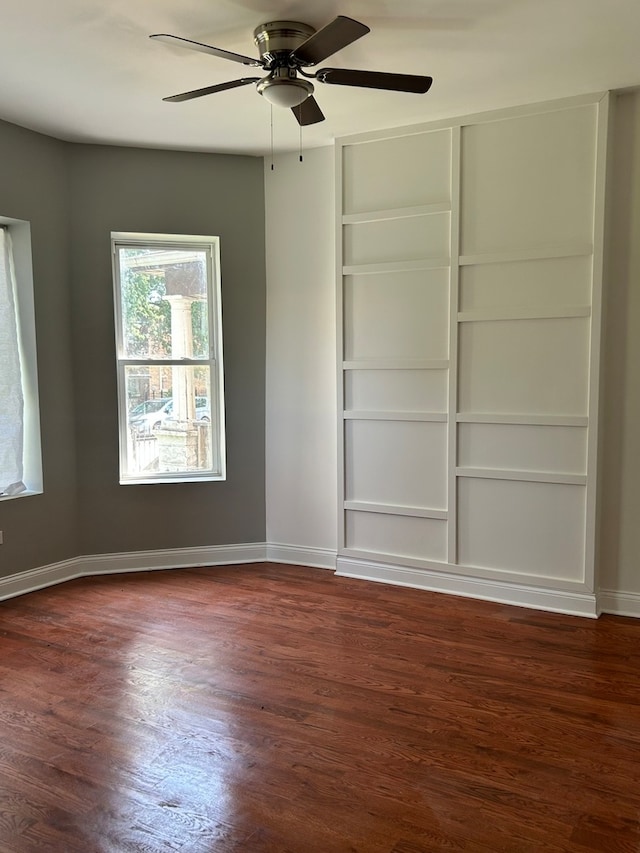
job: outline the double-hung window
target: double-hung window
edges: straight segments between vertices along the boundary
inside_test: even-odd
[[[120,482],[124,484],[225,479],[224,407],[219,243],[217,237],[128,233],[112,233],[115,305],[120,444]]]

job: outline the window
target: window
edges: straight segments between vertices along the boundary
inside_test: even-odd
[[[225,461],[222,341],[218,237],[115,233],[112,237],[114,276],[120,443],[120,482],[124,484],[225,479]]]
[[[0,216],[0,499],[42,492],[42,472],[38,396],[30,225],[24,221]]]

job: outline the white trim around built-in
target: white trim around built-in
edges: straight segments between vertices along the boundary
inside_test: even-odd
[[[427,571],[403,566],[338,556],[336,574],[340,576],[404,586],[535,609],[593,618],[597,618],[599,612],[595,594],[586,592],[553,589],[497,580],[458,575],[444,571],[434,570]]]

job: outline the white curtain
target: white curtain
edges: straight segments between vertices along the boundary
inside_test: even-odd
[[[24,407],[21,374],[16,286],[10,234],[6,227],[0,226],[0,495],[14,495],[24,490],[23,475]]]

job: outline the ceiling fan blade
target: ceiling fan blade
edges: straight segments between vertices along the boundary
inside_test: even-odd
[[[315,98],[311,95],[300,104],[292,108],[292,112],[301,126],[306,126],[326,120]]]
[[[217,57],[234,61],[245,65],[261,67],[264,65],[261,60],[228,51],[170,34],[152,34],[149,38],[169,44],[209,54]]]
[[[370,31],[369,27],[355,20],[345,16],[338,16],[331,22],[316,32],[292,52],[292,58],[302,65],[314,65],[352,43]]]
[[[322,68],[314,76],[322,83],[396,91],[420,94],[426,93],[432,85],[433,77],[425,76],[343,69]]]
[[[163,98],[164,102],[180,102],[235,88],[259,81],[261,77],[253,77],[249,78],[244,78],[215,85],[194,90]]]

